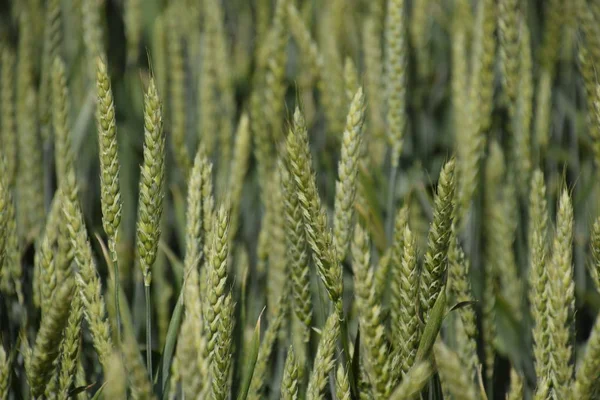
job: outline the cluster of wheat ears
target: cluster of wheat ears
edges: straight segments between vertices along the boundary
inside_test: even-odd
[[[595,75],[600,62],[600,0],[15,0],[0,4],[0,399],[299,399],[600,399],[600,220],[589,222],[600,213],[600,86]]]

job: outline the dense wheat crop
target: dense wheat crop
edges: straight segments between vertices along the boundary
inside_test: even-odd
[[[600,399],[600,81],[600,0],[12,0],[0,2],[0,400],[37,399],[174,399],[399,400]]]

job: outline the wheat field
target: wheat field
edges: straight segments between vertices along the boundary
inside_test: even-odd
[[[41,399],[138,399],[435,400],[600,399],[600,82],[600,0],[11,0],[0,3],[0,400]]]

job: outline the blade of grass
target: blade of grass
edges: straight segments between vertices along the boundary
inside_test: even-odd
[[[250,344],[248,357],[246,361],[246,370],[244,374],[243,382],[241,386],[240,391],[237,397],[237,400],[246,400],[249,390],[257,359],[260,346],[260,331],[262,315],[264,311],[264,307],[257,321],[256,325]]]

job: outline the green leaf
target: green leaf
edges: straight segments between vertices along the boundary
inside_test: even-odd
[[[443,287],[435,302],[425,326],[417,351],[415,360],[415,364],[426,360],[428,357],[439,333],[445,315],[446,301],[447,303],[445,286]]]
[[[455,305],[450,308],[448,312],[452,312],[453,311],[458,310],[467,306],[473,306],[478,302],[476,301],[462,301],[455,304]]]
[[[69,397],[73,397],[81,393],[90,389],[98,383],[96,382],[93,383],[85,386],[81,386],[77,387],[70,391],[68,395]],[[92,400],[98,399],[106,384],[106,381],[98,390],[93,397]]]
[[[183,262],[179,259],[175,253],[162,239],[159,243],[159,247],[165,254],[172,266],[173,272],[175,276],[175,280],[176,284],[183,281],[184,267]],[[181,289],[180,285],[177,289]]]
[[[246,361],[246,365],[245,369],[244,378],[241,386],[240,391],[237,397],[238,400],[245,400],[248,394],[251,382],[256,364],[258,356],[260,345],[260,331],[262,315],[264,311],[264,307],[258,318],[254,332],[250,343],[248,357]]]
[[[168,385],[171,365],[178,336],[183,313],[183,290],[181,290],[170,321],[163,351],[161,363],[162,368],[158,371],[157,378],[160,383],[160,391],[161,389],[160,397],[163,398],[168,392]]]

